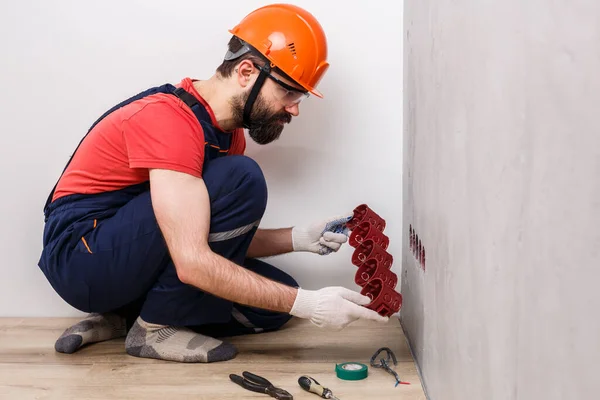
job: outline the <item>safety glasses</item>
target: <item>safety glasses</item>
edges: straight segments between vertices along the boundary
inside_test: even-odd
[[[268,78],[269,78],[279,85],[278,89],[275,95],[277,99],[287,106],[292,106],[299,103],[310,96],[308,91],[299,89],[294,87],[271,75],[270,70],[268,67],[261,66],[255,63],[254,62],[254,66],[258,69],[264,72]]]

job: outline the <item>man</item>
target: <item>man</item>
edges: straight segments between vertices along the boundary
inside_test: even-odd
[[[322,97],[316,87],[328,67],[326,38],[319,23],[307,11],[292,5],[271,5],[253,11],[234,28],[225,59],[212,78],[203,81],[186,78],[177,87],[169,84],[143,92],[110,109],[93,125],[79,145],[46,203],[43,249],[39,265],[56,292],[73,307],[92,314],[66,330],[56,342],[55,350],[70,354],[87,344],[126,336],[125,345],[128,355],[183,362],[212,362],[232,359],[238,350],[218,337],[277,330],[293,316],[309,319],[318,326],[339,329],[360,318],[388,321],[364,306],[371,300],[355,291],[339,287],[327,287],[316,291],[302,289],[290,275],[256,258],[303,250],[324,255],[338,250],[347,239],[344,224],[351,214],[332,218],[303,227],[266,230],[257,229],[266,207],[267,193],[265,179],[258,165],[245,155],[244,127],[254,141],[263,145],[276,140],[292,117],[299,115],[299,102],[311,94]]]

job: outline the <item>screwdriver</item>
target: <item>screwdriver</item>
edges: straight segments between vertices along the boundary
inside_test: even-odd
[[[309,392],[314,393],[325,399],[341,400],[334,395],[330,389],[323,387],[320,383],[310,376],[304,375],[299,378],[298,381],[299,385],[305,390]]]

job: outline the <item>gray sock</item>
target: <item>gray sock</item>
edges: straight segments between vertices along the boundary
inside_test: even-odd
[[[236,347],[229,343],[200,334],[184,327],[177,327],[147,323],[139,317],[128,333],[125,343],[127,353],[133,356],[145,358],[151,358],[172,361],[191,363],[208,363],[233,359],[238,353]]]
[[[92,313],[83,320],[65,330],[64,332],[55,343],[55,348],[56,352],[72,354],[84,345],[116,338],[122,337],[126,335],[126,322],[124,318],[112,313],[102,314]]]

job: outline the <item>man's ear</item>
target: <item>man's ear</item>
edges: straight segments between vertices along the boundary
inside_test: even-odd
[[[256,69],[253,64],[252,61],[247,59],[242,61],[237,67],[234,71],[239,85],[243,88],[247,87],[253,83],[255,72],[256,74]]]

